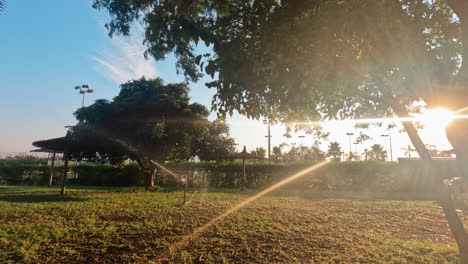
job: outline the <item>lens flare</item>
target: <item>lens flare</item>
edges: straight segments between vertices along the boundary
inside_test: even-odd
[[[446,125],[451,121],[455,119],[468,119],[468,115],[459,115],[460,111],[451,112],[445,109],[439,108],[435,109],[427,109],[422,113],[417,115],[405,117],[374,118],[360,119],[329,120],[325,121],[306,121],[288,122],[282,123],[287,125],[308,126],[310,127],[315,126],[322,126],[328,124],[342,123],[359,124],[363,124],[382,123],[386,122],[390,123],[395,122],[420,122],[424,124],[432,124],[436,123]]]
[[[425,125],[429,125],[434,124],[445,126],[446,125],[455,118],[458,118],[453,113],[445,109],[439,108],[435,109],[426,109],[419,118],[419,121]]]
[[[202,226],[196,229],[191,233],[185,236],[178,242],[172,245],[169,249],[170,252],[173,252],[183,247],[190,241],[197,238],[206,230],[212,226],[223,220],[231,214],[235,212],[244,207],[250,203],[271,192],[297,179],[302,177],[308,173],[313,171],[322,167],[328,163],[328,161],[324,161],[314,165],[301,171],[294,174],[262,191],[255,195],[248,198],[214,218],[210,221]]]

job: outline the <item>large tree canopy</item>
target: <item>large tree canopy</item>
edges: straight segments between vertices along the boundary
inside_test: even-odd
[[[332,0],[278,1],[273,0],[233,1],[206,0],[202,1],[152,0],[135,1],[95,0],[94,7],[107,8],[113,19],[108,25],[111,34],[116,33],[128,34],[133,20],[140,19],[146,26],[145,42],[148,46],[147,54],[160,60],[173,51],[178,59],[177,67],[191,80],[197,80],[201,69],[215,79],[206,85],[217,90],[212,106],[222,114],[231,113],[236,110],[245,115],[257,118],[263,115],[283,119],[314,119],[384,115],[389,113],[389,97],[403,104],[430,97],[438,93],[456,71],[460,61],[460,27],[450,8],[440,1],[435,2],[419,0],[365,0],[343,1]],[[198,54],[195,47],[201,41],[212,47],[213,53]]]
[[[70,142],[76,142],[72,157],[79,159],[92,159],[93,155],[113,157],[119,153],[123,157],[127,157],[137,160],[150,178],[154,169],[152,161],[162,162],[170,160],[186,160],[197,155],[202,159],[216,160],[228,158],[234,151],[235,142],[229,135],[229,129],[226,124],[218,121],[210,122],[207,118],[209,113],[205,106],[197,103],[190,103],[189,90],[187,83],[165,84],[160,78],[148,80],[144,78],[122,84],[120,93],[111,101],[105,100],[98,100],[90,106],[81,108],[74,113],[79,122],[72,130],[68,137]],[[95,144],[83,144],[90,137],[92,142],[100,142]],[[87,147],[80,150],[80,142]],[[117,144],[119,147],[111,148]]]

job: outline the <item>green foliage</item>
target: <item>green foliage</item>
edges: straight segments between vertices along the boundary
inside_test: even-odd
[[[77,127],[85,128],[93,135],[99,135],[102,140],[117,142],[127,150],[126,156],[136,160],[141,164],[147,163],[146,159],[152,159],[160,161],[173,160],[186,160],[199,154],[202,159],[221,158],[227,158],[228,154],[233,151],[234,141],[229,136],[229,127],[224,123],[207,121],[208,111],[202,104],[190,103],[188,83],[166,84],[160,79],[148,80],[144,78],[122,84],[120,93],[115,97],[113,101],[99,100],[94,104],[77,110],[75,115],[79,122]]]
[[[144,179],[144,175],[140,169],[137,164],[131,164],[120,167],[117,167],[109,165],[103,165],[84,164],[74,167],[73,169],[78,175],[78,179],[73,179],[71,183],[76,185],[93,186],[142,186]]]
[[[328,145],[327,157],[331,157],[336,161],[340,161],[341,153],[342,155],[342,150],[338,142],[330,142],[329,147]]]
[[[6,161],[1,159],[0,164],[0,183],[6,184],[19,185],[31,185],[46,184],[50,173],[49,167],[43,161],[39,162],[36,160],[10,160]]]
[[[266,158],[266,153],[267,155],[266,151],[267,152],[265,148],[262,147],[258,148],[258,146],[255,150],[251,151],[251,154],[257,157],[258,159],[263,160]]]
[[[343,191],[401,192],[427,192],[434,191],[437,185],[437,179],[428,177],[427,172],[421,162],[404,162],[400,164],[375,161],[365,162],[333,162],[318,170],[308,174],[285,187],[294,190]],[[164,188],[181,187],[179,177],[187,177],[189,186],[197,188],[240,188],[242,171],[242,162],[230,162],[226,161],[218,162],[200,162],[196,163],[179,161],[165,164],[172,172],[176,173],[176,177],[163,170],[158,171],[158,184]],[[144,171],[135,164],[120,166],[85,164],[72,166],[72,170],[78,174],[77,178],[69,179],[69,183],[73,185],[100,186],[137,186],[143,184]],[[265,188],[316,163],[309,160],[291,163],[246,163],[247,187],[257,189]],[[0,165],[0,182],[17,185],[47,185],[49,174],[49,167],[42,165]],[[456,171],[455,163],[450,161],[437,161],[438,167],[448,175],[454,175]],[[59,178],[64,168],[58,166],[55,170],[55,183],[59,182]]]
[[[178,59],[177,65],[189,80],[197,80],[200,72],[197,67],[215,79],[206,85],[217,90],[212,107],[223,115],[237,110],[242,114],[253,117],[270,116],[271,118],[312,120],[334,118],[380,116],[391,114],[390,106],[395,102],[406,105],[416,100],[426,99],[448,87],[444,85],[456,73],[460,60],[461,41],[459,23],[445,1],[406,0],[400,1],[372,0],[344,1],[312,0],[300,1],[290,0],[228,1],[212,0],[200,1],[164,0],[158,1],[146,0],[140,1],[94,0],[94,8],[109,10],[111,18],[108,28],[111,35],[115,33],[128,34],[132,21],[140,18],[146,28],[145,40],[148,46],[147,53],[159,61],[173,51]],[[213,52],[197,54],[195,48],[200,40],[213,48]]]
[[[385,160],[387,157],[387,153],[384,149],[382,145],[378,144],[373,144],[371,147],[371,148],[368,153],[369,157],[369,159],[381,160]]]
[[[45,165],[47,164],[47,160],[45,159],[41,159],[36,157],[30,156],[32,157],[24,156],[18,156],[16,157],[10,157],[2,159],[0,159],[0,166],[9,166],[7,167],[24,166]]]

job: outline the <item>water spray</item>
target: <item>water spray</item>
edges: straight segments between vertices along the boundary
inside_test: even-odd
[[[262,191],[257,194],[250,197],[237,204],[211,220],[207,223],[200,227],[196,229],[191,233],[182,237],[182,239],[178,242],[169,247],[169,252],[173,252],[185,246],[192,240],[196,239],[202,235],[207,229],[214,225],[223,220],[230,215],[256,200],[289,183],[304,176],[308,173],[318,169],[322,167],[328,163],[328,161],[323,161],[294,174]]]
[[[172,176],[177,180],[183,184],[184,188],[183,202],[182,205],[185,205],[191,203],[193,197],[196,193],[196,191],[192,194],[189,201],[186,201],[186,191],[188,182],[187,181],[187,174],[184,178],[173,172],[169,169],[157,162],[153,160],[150,160],[150,162],[168,173]]]

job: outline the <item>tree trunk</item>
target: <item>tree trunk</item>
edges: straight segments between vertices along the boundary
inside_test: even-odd
[[[429,176],[439,178],[441,185],[439,195],[439,202],[442,207],[449,225],[449,227],[457,243],[461,259],[462,264],[468,263],[468,236],[464,228],[463,223],[457,213],[452,199],[450,195],[450,191],[448,186],[447,181],[437,169],[429,152],[425,146],[412,122],[405,121],[407,122],[402,122],[404,127],[405,128],[410,139],[424,163],[429,168],[430,174]],[[394,104],[392,108],[399,117],[406,117],[408,112],[400,105]]]
[[[448,89],[443,86],[435,97],[436,103],[439,98],[443,98],[440,106],[453,111],[458,111],[458,114],[467,114],[468,96],[468,1],[464,0],[447,0],[446,2],[452,9],[459,19],[461,28],[463,49],[462,52],[462,64],[454,82],[447,85]],[[451,121],[446,128],[447,137],[453,148],[456,155],[459,177],[464,178],[463,185],[468,178],[468,120],[464,119],[457,119]],[[468,263],[468,239],[465,229],[458,228],[460,234],[454,234],[459,247],[462,260],[462,263]],[[454,231],[451,226],[452,233]],[[453,218],[457,217],[454,214]],[[463,227],[462,223],[459,224]]]
[[[157,168],[153,165],[149,165],[151,166],[146,167],[143,169],[145,177],[144,183],[146,188],[151,188],[155,186],[155,181],[157,172]]]
[[[154,187],[155,185],[157,173],[157,167],[154,166],[152,172],[150,180],[150,187]]]

